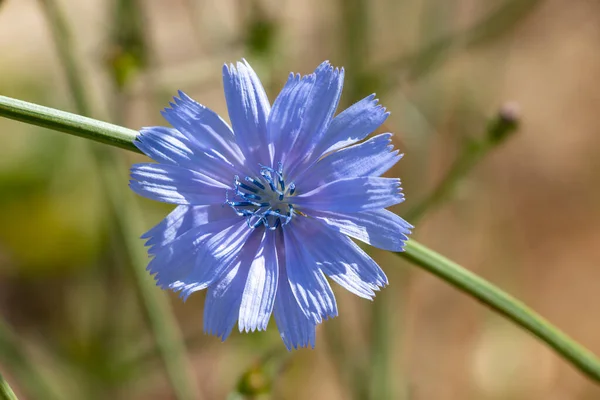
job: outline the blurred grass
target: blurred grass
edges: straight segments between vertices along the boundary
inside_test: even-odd
[[[378,68],[393,71],[391,84],[397,84],[400,77],[410,81],[415,81],[437,70],[447,61],[460,52],[479,47],[490,45],[495,41],[505,37],[513,31],[545,1],[543,0],[506,0],[500,4],[478,21],[466,29],[444,35],[425,44],[412,53],[407,54],[392,62],[379,66]],[[428,32],[430,25],[434,30],[437,26],[436,21],[423,21],[424,30]]]
[[[10,366],[12,372],[29,395],[33,398],[53,400],[60,400],[62,397],[58,395],[55,387],[49,383],[49,379],[32,358],[27,355],[25,351],[25,344],[12,330],[6,323],[0,320],[0,356],[4,363]]]
[[[123,193],[127,189],[120,184],[127,181],[127,166],[113,149],[101,147],[97,144],[91,143],[86,149],[96,170],[101,176],[100,180],[105,201],[110,207],[110,216],[114,218],[112,224],[118,228],[118,235],[125,243],[123,256],[131,266],[136,284],[158,347],[174,392],[178,400],[191,400],[200,398],[191,376],[177,322],[168,304],[167,297],[154,285],[154,280],[146,271],[147,255],[137,238],[142,229],[141,216],[135,203],[130,200],[132,196],[131,192]],[[75,105],[78,115],[91,116],[91,108],[87,99],[85,79],[78,64],[67,23],[54,0],[39,0],[43,8],[49,25],[52,29],[53,36]],[[116,27],[114,40],[124,54],[137,61],[136,68],[143,68],[145,61],[145,47],[141,31],[142,23],[137,16],[141,14],[137,5],[131,0],[119,0],[115,14]],[[120,72],[124,66],[118,63],[113,70],[113,78],[118,89],[122,89],[126,82],[132,75],[130,63],[126,65],[127,72]]]

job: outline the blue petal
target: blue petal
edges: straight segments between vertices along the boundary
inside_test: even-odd
[[[385,208],[402,202],[404,199],[400,186],[400,179],[373,177],[358,177],[338,180],[326,184],[307,193],[298,195],[293,198],[294,204],[298,206],[316,210],[339,212],[357,212]]]
[[[193,100],[184,93],[179,91],[180,98],[174,97],[174,103],[170,103],[171,108],[164,109],[162,113],[163,117],[175,128],[180,132],[197,148],[216,159],[220,159],[237,166],[242,166],[245,162],[244,157],[229,126],[216,113]]]
[[[293,145],[292,149],[286,157],[285,162],[289,175],[293,176],[296,170],[310,157],[329,127],[338,105],[342,90],[344,78],[344,70],[335,69],[327,62],[323,62],[315,71],[316,78],[307,103],[302,105],[304,109],[302,117],[302,124],[297,137]]]
[[[268,128],[269,142],[273,147],[273,163],[277,163],[282,161],[292,148],[295,141],[300,132],[303,119],[302,119],[305,109],[304,105],[308,103],[310,94],[315,82],[315,75],[313,74],[302,77],[298,74],[294,75],[290,74],[287,82],[274,102],[268,122]]]
[[[404,244],[408,239],[407,235],[411,233],[412,226],[402,218],[390,211],[383,209],[346,214],[323,211],[313,211],[310,215],[322,220],[336,230],[344,234],[352,237],[379,248],[390,251],[403,251]]]
[[[203,205],[208,204],[222,204],[225,199],[225,193],[229,187],[213,179],[195,171],[173,165],[144,163],[132,165],[131,176],[130,187],[138,194],[154,200],[177,204]]]
[[[237,62],[237,69],[231,64],[230,66],[224,65],[223,70],[223,79],[226,101],[231,122],[237,141],[247,158],[251,159],[253,163],[265,165],[270,164],[270,159],[267,140],[267,122],[270,111],[270,104],[260,80],[245,59],[243,63]]]
[[[204,206],[193,206],[179,205],[166,217],[158,224],[143,235],[142,239],[148,239],[145,246],[149,246],[148,253],[155,254],[159,249],[168,245],[178,237],[192,229],[208,223],[218,221],[224,219],[231,219],[237,216],[231,208],[220,204]]]
[[[308,169],[305,173],[295,180],[296,187],[301,187],[305,190],[310,190],[326,183],[346,178],[350,178],[364,176],[380,176],[395,164],[402,156],[398,155],[398,151],[393,151],[393,145],[391,145],[391,134],[385,133],[374,137],[360,144],[339,150],[327,156],[320,160],[312,167]]]
[[[379,127],[387,118],[389,114],[382,106],[378,105],[378,101],[373,94],[356,103],[342,112],[334,118],[314,154],[317,158],[324,154],[350,145],[362,140]]]
[[[333,68],[328,62],[324,62],[316,68],[315,72],[301,79],[298,75],[291,74],[285,86],[274,103],[268,126],[270,139],[274,145],[275,151],[274,163],[283,162],[285,170],[292,174],[295,165],[311,152],[315,145],[327,130],[337,107],[343,86],[344,71]]]
[[[375,295],[374,291],[387,284],[387,278],[379,266],[359,247],[350,239],[320,221],[307,218],[296,218],[293,227],[298,236],[308,238],[305,247],[306,251],[311,254],[311,258],[322,271],[333,280],[349,291],[361,297],[370,299]]]
[[[227,229],[239,221],[239,217],[231,219],[224,219],[204,224],[193,228],[171,240],[163,246],[157,244],[153,248],[154,257],[150,262],[147,268],[157,281],[158,286],[164,289],[168,288],[176,290],[181,286],[185,285],[185,282],[194,271],[196,267],[199,254],[202,253],[203,247],[206,241],[212,236]],[[205,266],[209,268],[212,266]]]
[[[216,158],[214,154],[209,154],[197,146],[188,138],[175,129],[163,127],[149,127],[142,128],[134,143],[139,149],[154,160],[158,162],[172,165],[176,165],[200,172],[224,184],[230,184],[234,176],[239,173],[238,169],[235,165],[224,159],[220,158]]]
[[[279,269],[275,244],[275,232],[265,229],[261,244],[249,270],[247,281],[243,290],[243,295],[239,312],[239,326],[240,332],[244,330],[247,332],[257,330],[266,330],[274,306],[277,287]]]
[[[329,284],[321,271],[317,266],[317,261],[310,252],[309,250],[312,240],[308,237],[296,233],[294,220],[284,227],[284,238],[285,246],[286,268],[289,284],[294,295],[304,315],[316,324],[322,322],[323,318],[333,317],[337,316],[337,307],[334,295]],[[309,240],[310,244],[307,247],[306,240]]]
[[[204,331],[217,336],[224,340],[228,337],[238,317],[245,287],[248,280],[248,274],[260,244],[263,233],[259,230],[253,230],[250,236],[243,246],[239,255],[228,270],[216,281],[208,288],[205,302],[204,315]]]
[[[277,249],[279,264],[279,277],[273,314],[282,339],[285,345],[288,350],[311,346],[313,349],[315,345],[316,324],[307,318],[300,307],[294,296],[288,279],[284,246],[280,230],[277,233]]]
[[[171,289],[180,291],[180,296],[185,300],[194,292],[205,289],[219,280],[233,268],[242,248],[250,236],[255,230],[249,229],[245,220],[228,227],[218,232],[212,232],[198,239],[200,249],[196,257],[194,269],[189,275],[171,285]]]

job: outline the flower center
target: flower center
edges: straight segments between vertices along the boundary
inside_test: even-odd
[[[226,203],[240,216],[246,217],[249,228],[257,228],[262,225],[271,230],[275,230],[280,226],[289,223],[294,213],[294,209],[289,197],[295,193],[295,183],[286,184],[283,177],[282,166],[280,162],[277,170],[269,167],[261,166],[259,179],[246,176],[243,182],[239,176],[235,176],[234,183],[235,189],[233,199],[229,199],[229,191],[226,192]]]

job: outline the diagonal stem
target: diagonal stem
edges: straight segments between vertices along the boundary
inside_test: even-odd
[[[600,360],[589,351],[583,347],[521,302],[472,272],[413,240],[408,240],[406,247],[406,251],[398,254],[412,263],[430,272],[486,305],[537,337],[555,350],[557,354],[594,381],[600,382]],[[103,128],[99,131],[97,121],[86,119],[77,115],[39,107],[38,110],[48,110],[47,114],[40,111],[34,119],[22,117],[34,105],[6,97],[0,95],[0,116],[19,120],[40,126],[47,127],[47,121],[51,121],[60,131],[98,140],[102,136],[113,137],[123,132],[124,128],[109,124],[101,124]]]
[[[8,383],[0,373],[0,400],[18,400],[17,396],[15,394]]]
[[[482,278],[436,252],[413,240],[406,242],[405,252],[395,254],[433,274],[492,309],[526,330],[543,341],[556,351],[562,358],[570,362],[583,373],[595,381],[600,382],[600,361],[595,355],[565,334],[523,303]]]
[[[464,177],[471,171],[473,167],[491,151],[506,140],[518,127],[518,109],[515,104],[507,103],[500,110],[497,116],[491,120],[483,137],[479,139],[472,139],[464,145],[461,152],[449,169],[447,173],[434,189],[423,199],[406,213],[404,217],[414,225],[423,217],[425,213],[437,207],[450,197],[453,191]]]

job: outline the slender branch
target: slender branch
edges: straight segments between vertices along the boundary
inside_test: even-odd
[[[463,147],[461,152],[444,177],[429,195],[428,195],[415,206],[408,211],[404,217],[414,225],[417,221],[423,217],[426,212],[431,210],[443,203],[452,193],[462,179],[470,172],[472,168],[492,150],[506,139],[512,133],[517,129],[519,120],[518,109],[516,105],[511,103],[507,103],[501,109],[496,118],[491,121],[483,137],[479,139],[472,140]]]
[[[531,333],[553,348],[562,358],[570,362],[583,373],[596,382],[600,382],[600,360],[592,353],[550,323],[523,303],[482,278],[436,252],[413,240],[408,240],[404,252],[395,253],[399,256],[437,276],[446,282],[479,301]]]
[[[550,346],[564,359],[569,362],[587,376],[595,381],[600,383],[600,360],[590,352],[519,301],[473,273],[413,240],[408,240],[405,252],[397,254],[409,261],[437,276],[491,308],[531,333]],[[69,133],[74,130],[81,136],[90,138],[98,137],[99,133],[92,129],[73,128],[73,121],[79,121],[81,117],[73,114],[65,113],[60,114],[64,120],[56,120],[56,113],[51,113],[47,115],[39,114],[36,125],[45,126],[42,121],[53,120],[56,125],[60,125],[61,131]],[[6,98],[0,102],[11,104],[11,112],[6,112],[6,107],[0,107],[0,116],[20,120],[21,111],[26,115],[27,107],[20,111],[18,106],[24,102],[16,102],[12,99]],[[113,130],[109,128],[99,134],[112,137],[124,128]],[[113,125],[107,124],[103,127],[110,127]]]
[[[47,107],[42,106],[3,96],[0,96],[0,114],[5,117],[30,124],[62,132],[133,151],[139,152],[133,143],[137,133],[136,131],[93,119]]]
[[[17,396],[15,394],[8,383],[0,373],[0,400],[18,400]]]
[[[130,264],[147,318],[161,355],[169,381],[177,400],[191,400],[200,398],[195,384],[190,374],[188,362],[177,322],[172,313],[166,295],[157,291],[152,279],[145,271],[146,258],[145,251],[136,239],[142,229],[141,216],[132,202],[131,193],[125,194],[117,182],[126,181],[125,170],[119,168],[121,159],[113,152],[103,152],[92,148],[92,156],[101,175],[101,181],[113,215],[125,242]],[[71,37],[66,19],[54,0],[39,0],[52,31],[54,41],[66,74],[70,91],[79,113],[88,115],[91,111],[85,88],[83,76],[71,43]],[[69,115],[80,137],[92,132],[95,140],[127,149],[134,150],[133,141],[138,132],[82,117],[74,119]],[[41,111],[34,108],[31,114],[39,124],[44,122],[36,118]],[[100,132],[113,132],[107,141],[103,140],[104,135],[96,135]],[[62,116],[53,115],[53,120]]]

